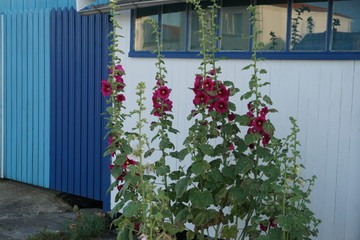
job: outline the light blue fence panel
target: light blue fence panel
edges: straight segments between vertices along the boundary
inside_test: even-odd
[[[76,0],[0,0],[0,14],[1,12],[10,11],[20,11],[40,9],[53,8],[65,8],[76,7]]]

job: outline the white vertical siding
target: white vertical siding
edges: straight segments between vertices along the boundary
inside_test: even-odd
[[[268,60],[259,64],[268,71],[262,80],[271,81],[271,85],[263,91],[270,95],[279,113],[271,115],[271,119],[276,124],[278,137],[283,137],[288,134],[290,125],[288,117],[295,116],[301,129],[300,136],[302,157],[307,169],[304,174],[309,177],[315,173],[318,177],[311,197],[312,203],[312,208],[323,222],[320,226],[319,240],[360,240],[360,193],[358,185],[360,178],[360,116],[359,96],[360,92],[360,61],[312,61]],[[186,118],[192,109],[193,93],[188,88],[193,86],[194,77],[200,62],[198,59],[165,59],[166,65],[168,71],[167,80],[173,90],[172,97],[174,103],[175,127],[183,133],[172,140],[180,150],[182,143],[190,125]],[[131,109],[136,106],[135,87],[139,81],[145,81],[147,86],[148,110],[151,111],[151,92],[154,85],[154,78],[156,70],[154,66],[156,59],[132,58],[123,55],[123,64],[126,71],[126,87],[127,107]],[[232,80],[241,89],[241,93],[246,92],[251,72],[240,70],[250,62],[246,60],[225,60],[220,62],[223,74],[219,77],[223,80]],[[130,43],[130,12],[125,12],[118,18],[123,28],[121,33],[124,37],[120,45],[128,54]],[[240,94],[231,100],[238,104],[238,111],[246,112],[246,103],[240,103]],[[149,122],[154,121],[154,117],[148,115]],[[174,160],[173,167],[178,167]],[[150,138],[152,133],[148,131]]]

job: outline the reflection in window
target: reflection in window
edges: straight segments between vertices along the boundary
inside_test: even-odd
[[[257,22],[257,28],[263,32],[259,35],[258,41],[263,42],[265,46],[263,50],[284,50],[285,48],[286,37],[287,17],[287,0],[281,0],[271,1],[271,3],[267,0],[257,0],[257,10],[259,13],[258,17],[260,21]]]
[[[291,25],[291,33],[290,46],[292,50],[325,50],[326,42],[326,31],[328,12],[328,1],[326,0],[321,1],[299,0],[294,0],[292,12]]]
[[[165,5],[163,9],[162,20],[162,41],[164,50],[185,50],[186,46],[186,4],[173,4],[171,5]]]
[[[360,0],[345,0],[340,1],[336,0],[334,3],[334,9],[332,23],[332,30],[333,34],[332,41],[332,50],[360,50]]]
[[[250,2],[244,1],[232,0],[224,1],[221,14],[221,43],[220,50],[249,50],[249,44],[250,26],[249,21],[250,15],[246,9]]]
[[[136,12],[135,27],[135,36],[134,47],[136,51],[149,50],[154,50],[156,49],[156,45],[155,36],[153,33],[153,29],[151,24],[145,20],[151,18],[156,21],[158,21],[158,8],[156,7],[151,7],[149,8],[144,8],[138,9]]]

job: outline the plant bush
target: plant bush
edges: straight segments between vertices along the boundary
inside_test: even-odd
[[[255,6],[249,6],[248,10],[251,14],[252,32],[252,63],[242,69],[252,72],[248,91],[240,96],[240,100],[246,102],[248,110],[240,109],[231,101],[240,91],[233,81],[221,81],[221,69],[216,65],[219,60],[215,56],[217,49],[216,22],[219,6],[216,0],[209,0],[210,4],[205,8],[201,0],[187,0],[195,7],[201,27],[199,32],[202,60],[192,88],[194,108],[187,118],[192,123],[182,149],[175,150],[169,134],[179,133],[172,125],[172,112],[171,89],[167,87],[165,63],[161,54],[160,31],[157,22],[151,21],[157,41],[156,83],[153,92],[151,113],[157,117],[157,121],[150,124],[155,135],[150,142],[143,132],[147,120],[142,117],[147,100],[144,96],[145,83],[140,82],[137,88],[138,108],[126,114],[123,76],[125,72],[121,65],[117,41],[120,36],[116,34],[116,29],[120,27],[116,21],[116,1],[112,2],[112,18],[114,30],[111,34],[113,43],[110,48],[112,58],[109,79],[103,80],[102,94],[108,98],[108,112],[109,146],[105,154],[111,154],[113,158],[111,173],[115,180],[109,191],[117,187],[116,205],[112,210],[114,214],[121,211],[123,216],[113,222],[119,229],[119,239],[131,239],[134,234],[147,239],[174,239],[176,233],[187,230],[187,239],[205,239],[206,235],[212,235],[216,239],[310,239],[318,233],[317,227],[320,222],[308,207],[311,188],[314,184],[315,177],[308,179],[301,177],[300,172],[304,167],[300,162],[299,142],[297,137],[299,129],[294,118],[290,118],[292,126],[290,135],[282,139],[275,138],[275,128],[268,115],[276,112],[269,96],[263,94],[262,89],[271,83],[261,81],[261,75],[266,74],[266,69],[258,69],[258,62],[264,60],[257,57],[257,51],[265,46],[257,41],[260,30],[256,28],[257,14]],[[166,163],[170,156],[181,161],[186,158],[191,159],[191,165],[172,170]],[[124,123],[127,118],[137,118],[136,126],[129,132],[124,131]],[[160,156],[151,166],[144,164],[144,158],[154,159],[152,153],[160,151]],[[152,169],[154,174],[145,174],[145,169]],[[156,179],[161,181],[161,185],[156,185]],[[187,228],[191,223],[194,228]]]

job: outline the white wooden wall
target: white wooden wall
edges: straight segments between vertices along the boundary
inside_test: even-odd
[[[276,137],[283,137],[288,134],[290,125],[288,117],[295,116],[301,129],[300,136],[302,157],[307,169],[304,173],[308,177],[314,174],[318,177],[311,199],[312,203],[311,207],[318,217],[323,221],[319,228],[320,232],[318,239],[325,240],[360,240],[360,234],[360,171],[360,97],[360,61],[306,61],[284,60],[268,60],[260,64],[269,72],[262,79],[271,82],[270,88],[264,90],[269,94],[280,113],[269,115],[277,127]],[[185,119],[193,107],[192,101],[193,97],[192,91],[187,88],[193,87],[193,82],[200,60],[194,59],[165,59],[168,72],[167,79],[172,90],[172,99],[174,103],[175,127],[183,133],[172,139],[176,145],[180,149],[190,123]],[[124,37],[120,45],[126,54],[122,56],[122,63],[126,72],[126,105],[130,109],[136,106],[135,91],[136,84],[140,81],[145,81],[147,86],[148,108],[151,112],[151,92],[155,82],[154,78],[156,70],[154,64],[156,59],[136,58],[130,58],[125,55],[129,52],[130,40],[130,12],[126,11],[118,18],[123,29],[121,33]],[[240,89],[243,94],[247,89],[250,72],[240,70],[250,62],[246,60],[225,60],[220,62],[223,74],[219,77],[223,80],[233,80]],[[240,94],[231,100],[239,105],[238,110],[245,114],[247,110],[244,103],[240,103]],[[148,115],[149,123],[156,118]],[[171,166],[178,167],[175,161]],[[149,131],[149,137],[153,134]],[[129,122],[129,126],[134,123]]]

